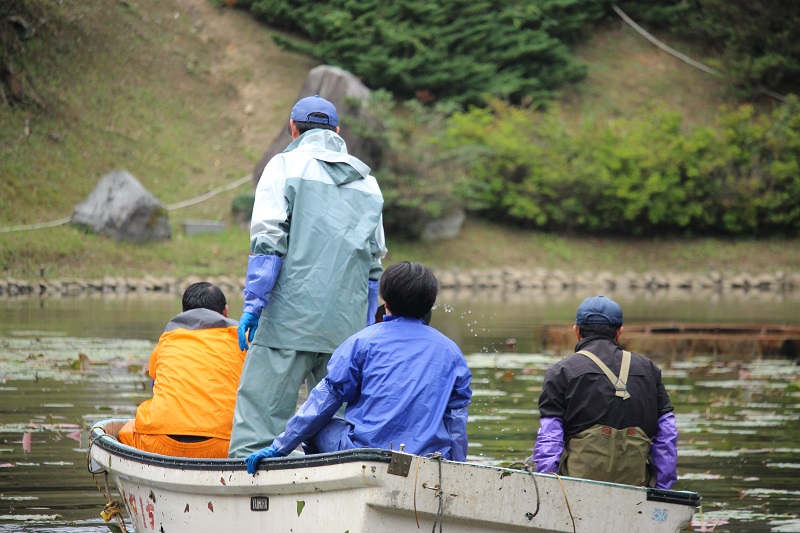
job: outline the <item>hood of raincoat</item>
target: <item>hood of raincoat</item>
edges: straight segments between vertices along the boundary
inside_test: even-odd
[[[333,131],[322,129],[313,129],[306,132],[292,142],[282,153],[298,150],[306,152],[320,162],[325,168],[330,178],[339,186],[364,178],[370,174],[370,167],[358,159],[348,154],[346,144],[343,138]]]

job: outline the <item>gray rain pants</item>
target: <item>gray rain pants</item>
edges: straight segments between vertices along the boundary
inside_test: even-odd
[[[245,458],[250,454],[270,445],[275,438],[284,431],[288,421],[296,412],[300,387],[305,381],[309,391],[327,375],[327,365],[332,354],[272,348],[254,343],[250,347],[245,360],[237,394],[229,452],[230,458]]]

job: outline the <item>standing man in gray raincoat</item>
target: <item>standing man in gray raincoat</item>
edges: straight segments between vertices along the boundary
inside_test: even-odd
[[[244,457],[269,445],[285,429],[286,421],[295,414],[299,389],[303,382],[311,389],[325,376],[327,364],[333,351],[352,334],[373,322],[377,308],[378,284],[382,271],[381,260],[386,253],[382,222],[383,196],[368,166],[347,152],[346,144],[338,134],[338,114],[332,103],[318,96],[300,99],[291,111],[289,125],[293,142],[267,164],[257,186],[251,226],[249,262],[244,291],[244,306],[238,329],[240,348],[248,350],[238,390],[229,453],[229,457]]]

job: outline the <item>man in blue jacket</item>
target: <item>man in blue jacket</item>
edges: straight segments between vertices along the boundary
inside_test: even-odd
[[[471,373],[461,352],[453,341],[425,323],[424,318],[434,304],[438,291],[438,284],[433,274],[421,264],[406,262],[395,263],[385,270],[380,281],[380,294],[384,301],[387,313],[381,322],[364,329],[347,339],[332,355],[326,377],[311,391],[307,400],[288,423],[285,432],[276,438],[271,445],[249,456],[246,461],[248,472],[255,473],[258,463],[264,458],[286,456],[302,443],[307,453],[318,453],[363,447],[398,448],[404,443],[406,452],[422,455],[439,451],[448,460],[465,461],[467,451],[466,425],[471,394]],[[343,403],[347,403],[344,419],[334,416]]]
[[[623,350],[618,344],[622,329],[622,310],[615,301],[601,296],[584,299],[578,309],[574,329],[578,342],[573,355],[565,358],[547,371],[539,399],[540,427],[531,460],[535,463],[537,472],[553,472],[569,476],[642,486],[647,485],[668,490],[677,479],[677,432],[675,418],[668,394],[662,382],[660,369],[646,357]]]
[[[244,292],[244,306],[239,325],[239,342],[241,349],[248,350],[237,395],[229,457],[243,457],[270,444],[296,410],[299,387],[305,382],[312,389],[325,374],[326,366],[334,349],[352,334],[373,322],[377,305],[377,288],[382,269],[381,260],[386,252],[382,224],[383,198],[379,187],[368,166],[348,153],[344,140],[339,136],[338,114],[332,103],[317,95],[298,100],[290,113],[289,127],[294,142],[268,162],[257,186],[250,231],[250,254]]]

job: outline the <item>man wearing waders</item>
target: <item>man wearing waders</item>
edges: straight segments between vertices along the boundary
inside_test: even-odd
[[[244,305],[238,329],[239,345],[247,353],[237,394],[229,453],[229,457],[244,457],[269,445],[285,428],[287,421],[296,413],[299,388],[305,380],[310,391],[326,374],[326,367],[332,353],[346,339],[375,320],[378,301],[378,282],[382,272],[381,259],[386,253],[381,217],[383,202],[381,191],[368,166],[348,153],[344,140],[339,136],[338,113],[332,103],[318,96],[298,100],[290,113],[289,128],[293,142],[267,164],[257,186],[250,230],[250,255],[244,291]]]
[[[641,486],[669,489],[677,479],[677,429],[669,396],[662,382],[660,369],[646,357],[623,350],[618,344],[622,329],[622,311],[617,303],[603,295],[583,300],[578,309],[574,329],[577,339],[575,353],[556,364],[547,371],[539,400],[540,424],[532,458],[538,472]]]

